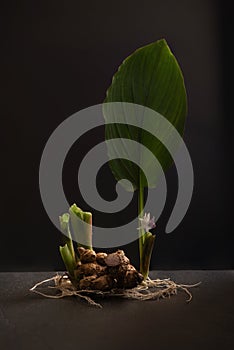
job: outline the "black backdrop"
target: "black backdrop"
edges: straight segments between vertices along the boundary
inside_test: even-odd
[[[181,0],[111,1],[31,1],[6,1],[1,10],[2,25],[1,53],[2,67],[1,80],[2,86],[1,131],[1,186],[1,241],[0,270],[40,270],[59,269],[63,267],[58,251],[60,234],[47,217],[40,199],[38,180],[38,172],[41,153],[48,138],[55,128],[70,115],[83,108],[102,102],[112,76],[123,59],[137,48],[163,37],[167,39],[183,70],[188,94],[189,109],[185,137],[194,165],[195,183],[193,199],[187,215],[174,233],[167,235],[163,232],[175,199],[177,188],[176,172],[173,166],[167,174],[168,186],[167,205],[157,225],[157,236],[152,262],[152,268],[178,269],[183,268],[232,268],[232,261],[231,186],[230,161],[231,157],[230,126],[231,109],[228,103],[232,95],[229,80],[232,51],[228,48],[231,24],[231,13],[228,3],[208,0]],[[92,209],[81,200],[76,181],[77,166],[88,149],[103,139],[103,129],[99,128],[77,142],[66,159],[64,170],[64,186],[70,203],[76,202],[85,209]],[[98,187],[103,196],[108,199],[114,198],[114,182],[108,167],[102,167],[98,177]],[[94,216],[97,224],[104,220],[107,226],[117,223],[135,212],[135,201],[126,212],[115,216]],[[137,265],[137,241],[124,247],[133,261]]]

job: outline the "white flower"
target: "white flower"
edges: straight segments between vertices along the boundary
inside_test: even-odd
[[[151,228],[152,229],[156,226],[155,223],[155,219],[154,215],[150,220],[150,213],[145,213],[143,218],[139,218],[140,222],[140,227],[137,229],[140,230],[142,229],[146,231],[144,232],[148,232]]]

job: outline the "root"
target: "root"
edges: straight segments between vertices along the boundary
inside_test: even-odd
[[[102,308],[101,304],[95,302],[89,295],[100,296],[112,296],[121,297],[134,300],[139,300],[143,301],[148,300],[152,300],[169,297],[176,294],[180,290],[186,293],[188,297],[187,302],[190,302],[192,299],[192,295],[189,289],[195,287],[199,286],[201,282],[194,284],[188,285],[182,284],[178,284],[168,278],[169,279],[157,279],[153,280],[149,278],[136,287],[131,289],[124,289],[122,290],[114,289],[110,291],[103,291],[86,289],[84,290],[78,290],[74,287],[69,278],[67,274],[61,275],[57,275],[50,278],[37,283],[29,290],[47,298],[59,299],[65,297],[76,296],[87,301],[90,305]],[[55,294],[49,294],[45,293],[38,288],[40,287],[48,289],[53,290],[57,293]],[[53,282],[55,285],[48,285],[49,282]]]
[[[80,293],[84,291],[77,291],[72,284],[67,275],[62,275],[62,276],[57,274],[57,275],[49,279],[44,280],[34,285],[30,290],[30,291],[45,297],[48,298],[59,299],[64,297],[73,296],[77,296],[80,298],[85,299],[88,303],[89,304],[98,307],[102,307],[101,305],[95,302],[89,297]],[[60,294],[53,295],[49,294],[45,294],[36,288],[54,280],[54,286],[47,286],[48,289],[54,289],[58,292],[60,292]]]

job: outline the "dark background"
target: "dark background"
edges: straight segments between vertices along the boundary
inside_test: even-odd
[[[38,172],[41,155],[46,142],[53,130],[70,115],[83,108],[102,102],[113,75],[123,59],[139,47],[163,37],[167,40],[183,71],[188,94],[189,109],[185,135],[185,139],[194,165],[195,179],[194,195],[187,215],[173,234],[165,235],[164,230],[176,197],[177,185],[176,171],[173,166],[167,174],[168,186],[168,198],[166,207],[158,222],[156,243],[152,260],[152,268],[169,269],[228,269],[234,267],[232,257],[233,242],[231,216],[231,133],[230,124],[232,113],[230,103],[233,91],[230,79],[233,56],[229,41],[232,31],[231,7],[228,2],[206,0],[122,1],[8,1],[2,4],[1,15],[2,104],[1,109],[1,176],[1,243],[0,266],[1,271],[20,270],[54,270],[63,268],[58,249],[60,234],[47,217],[40,198],[38,182]],[[70,203],[75,202],[85,210],[92,209],[81,200],[76,181],[77,166],[88,149],[103,139],[103,129],[99,128],[79,140],[72,148],[66,160],[64,170],[64,186]],[[103,167],[98,175],[98,188],[106,199],[114,198],[114,182],[108,167]],[[136,201],[123,213],[104,217],[94,213],[95,223],[98,224],[104,220],[106,225],[116,225],[127,216],[135,213]],[[132,259],[133,263],[137,264],[137,241],[125,247],[127,253]]]

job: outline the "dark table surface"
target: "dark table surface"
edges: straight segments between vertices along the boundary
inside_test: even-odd
[[[234,271],[158,271],[150,275],[155,278],[165,278],[169,277],[179,283],[194,283],[202,280],[201,286],[192,289],[193,299],[190,303],[186,303],[187,296],[182,292],[170,298],[152,301],[132,301],[124,299],[114,298],[101,299],[102,309],[89,306],[86,302],[74,297],[59,299],[48,299],[28,291],[36,282],[54,276],[55,272],[19,273],[0,273],[0,349],[34,350],[61,349],[67,350],[82,349],[153,349],[157,350],[174,348],[182,350],[187,349],[192,350],[215,349],[230,350],[234,348],[234,317],[233,313]]]

